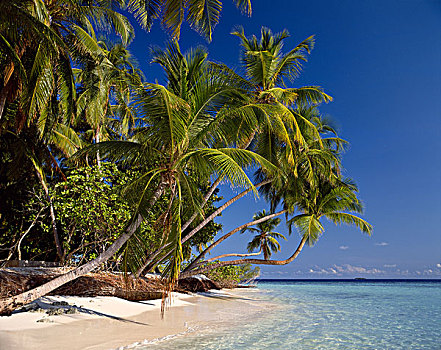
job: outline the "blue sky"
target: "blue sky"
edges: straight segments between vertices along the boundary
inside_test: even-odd
[[[267,26],[275,32],[287,29],[292,36],[285,41],[286,51],[312,34],[316,34],[316,45],[300,78],[293,86],[320,85],[334,98],[333,102],[321,107],[322,114],[331,116],[338,126],[340,136],[350,141],[351,146],[342,161],[347,175],[355,179],[360,189],[360,195],[366,206],[365,218],[374,226],[373,237],[368,237],[353,228],[325,223],[326,231],[317,244],[312,248],[306,247],[295,261],[286,267],[262,267],[262,278],[331,278],[335,277],[410,278],[441,278],[441,85],[441,1],[424,1],[408,0],[394,1],[310,0],[306,1],[276,0],[270,2],[254,0],[252,18],[241,15],[229,1],[224,1],[224,10],[210,45],[184,24],[180,44],[183,51],[192,46],[203,45],[208,48],[210,59],[223,62],[237,69],[239,65],[239,40],[228,33],[236,26],[243,25],[246,35],[259,34],[261,26]],[[149,64],[149,46],[154,45],[165,46],[167,36],[157,22],[150,33],[143,32],[138,28],[135,40],[130,47],[148,80],[163,82],[163,74],[159,68]],[[224,224],[224,233],[251,220],[253,213],[268,207],[264,201],[256,200],[252,195],[230,207],[218,221]],[[213,253],[244,252],[249,235],[238,235]],[[277,260],[289,257],[299,242],[299,235],[295,233],[283,244],[281,253],[274,255]],[[234,193],[228,188],[222,187],[222,194],[226,200]],[[288,234],[283,222],[278,228],[279,232]]]

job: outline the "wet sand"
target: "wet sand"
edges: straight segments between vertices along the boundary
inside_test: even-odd
[[[174,336],[180,336],[206,328],[219,327],[262,310],[263,304],[251,291],[240,289],[224,291],[216,291],[195,295],[187,295],[174,293],[172,302],[162,320],[160,312],[161,300],[153,300],[141,302],[132,302],[112,297],[83,298],[77,297],[48,297],[40,299],[38,303],[46,309],[53,301],[66,301],[77,306],[80,313],[71,315],[64,314],[52,316],[39,312],[23,312],[15,314],[10,317],[0,317],[0,349],[21,350],[34,349],[56,350],[86,349],[91,350],[106,349],[129,348],[135,344],[147,343]],[[48,320],[45,322],[35,322],[43,318]]]

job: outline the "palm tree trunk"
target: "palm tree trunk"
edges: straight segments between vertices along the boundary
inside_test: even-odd
[[[187,235],[181,240],[181,244],[185,243],[188,240],[203,228],[207,224],[217,216],[224,210],[233,203],[247,194],[253,189],[249,188],[236,196],[232,198],[219,208],[203,221],[194,229]],[[141,275],[144,270],[152,263],[153,259],[149,259],[137,272],[137,276]],[[254,186],[256,188],[271,182],[273,180],[265,180]],[[167,258],[172,254],[169,252],[160,259],[159,263]],[[154,253],[155,258],[162,249],[162,246],[159,250]]]
[[[249,222],[238,227],[234,229],[218,239],[218,240],[213,243],[202,252],[184,271],[185,272],[191,271],[202,258],[204,258],[207,253],[222,242],[237,232],[250,226],[252,226],[268,220],[272,218],[280,215],[287,212],[287,210],[281,210],[279,212],[265,216],[265,217]]]
[[[3,113],[6,102],[7,94],[7,92],[2,90],[4,90],[3,88],[0,92],[0,120],[1,120]]]
[[[182,239],[182,243],[185,243],[187,241],[196,234],[196,233],[217,216],[225,209],[236,201],[243,197],[247,194],[252,191],[252,188],[248,188],[248,189],[242,192],[228,201],[209,216],[204,220],[194,229],[187,235]],[[265,180],[254,186],[256,188],[269,183],[273,180]]]
[[[21,306],[31,302],[61,286],[75,279],[88,273],[98,267],[112,257],[136,231],[140,225],[143,219],[141,215],[137,214],[136,219],[133,220],[122,235],[105,251],[100,254],[97,258],[87,263],[40,286],[15,296],[5,299],[0,300],[0,315],[10,315],[13,310]],[[148,206],[149,207],[153,206],[154,204],[163,193],[166,184],[161,183],[153,194]]]
[[[31,230],[32,228],[36,223],[39,218],[40,215],[44,208],[39,211],[39,212],[29,227],[26,231],[20,238],[17,245],[18,259],[19,260],[21,260],[21,244],[23,240],[26,236]],[[6,259],[9,260],[9,259],[10,258]]]
[[[216,260],[219,259],[227,257],[234,257],[232,256],[241,257],[256,256],[261,254],[261,251],[260,251],[256,253],[246,253],[242,254],[238,253],[233,253],[220,255],[210,259],[207,259],[206,262],[211,262]]]
[[[96,154],[97,161],[97,165],[99,172],[101,168],[101,163],[100,154],[98,150]],[[100,128],[98,127],[96,131],[95,139],[95,143],[99,143],[100,142],[100,138],[99,131],[100,133]]]
[[[217,263],[211,265],[207,265],[198,269],[190,271],[184,272],[181,275],[181,277],[185,278],[193,275],[200,274],[204,272],[209,271],[216,268],[224,266],[239,265],[247,264],[262,265],[286,265],[292,262],[296,258],[303,248],[307,240],[307,236],[303,237],[294,253],[286,260],[276,260],[254,259],[241,259],[229,261],[221,261]]]
[[[203,202],[201,207],[203,208],[208,201],[208,200],[211,196],[217,187],[220,183],[222,179],[222,177],[220,177],[212,184],[207,193],[203,199]],[[189,220],[182,225],[181,232],[184,232],[188,227],[194,220],[197,216],[198,215],[198,211],[195,211]]]

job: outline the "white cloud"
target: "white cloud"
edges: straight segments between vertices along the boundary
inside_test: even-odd
[[[387,246],[390,244],[386,242],[381,242],[379,243],[375,243],[376,246]]]
[[[386,272],[385,271],[375,268],[371,268],[359,266],[354,266],[347,264],[340,266],[339,265],[335,265],[333,266],[335,270],[339,272],[341,274],[370,274],[372,275],[383,274]]]
[[[349,246],[340,246],[339,249],[341,250],[345,250],[349,249]]]
[[[398,266],[395,264],[386,264],[384,265],[383,266],[383,267],[388,268],[394,268]]]
[[[430,269],[426,269],[423,271],[423,275],[435,276],[439,276],[441,275],[441,271],[437,269],[435,270],[433,270],[429,268]]]
[[[354,266],[347,264],[341,265],[337,265],[335,264],[331,267],[327,267],[325,268],[317,266],[314,266],[307,271],[306,273],[318,275],[330,275],[339,276],[352,275],[350,276],[362,274],[373,275],[385,275],[386,271],[376,268],[365,267],[359,266]]]
[[[441,268],[441,264],[439,262],[436,266],[436,267]]]

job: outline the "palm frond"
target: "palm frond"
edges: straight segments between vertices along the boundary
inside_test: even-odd
[[[212,39],[212,34],[214,27],[218,24],[220,15],[222,8],[222,2],[218,0],[189,0],[189,4],[188,19],[191,26],[197,30],[200,34],[204,35],[210,43]]]
[[[246,14],[249,16],[251,16],[252,12],[252,7],[251,0],[236,0],[232,1],[235,2],[236,6],[236,7],[240,9],[242,13]]]
[[[175,0],[171,1],[167,1],[163,4],[162,13],[162,23],[167,30],[169,31],[173,38],[179,39],[181,26],[184,19],[186,3],[186,1],[182,0]]]
[[[154,20],[160,17],[161,10],[161,5],[162,1],[156,0],[129,0],[127,7],[128,11],[132,13],[136,19],[143,29],[150,31]]]
[[[366,233],[371,236],[372,230],[372,226],[364,220],[354,215],[347,213],[337,213],[333,212],[331,213],[324,213],[324,215],[336,224],[343,224],[354,225],[359,228],[362,232]]]
[[[290,228],[293,224],[298,228],[299,232],[302,236],[307,238],[307,243],[311,246],[316,242],[324,231],[324,229],[322,225],[318,219],[313,213],[312,215],[306,214],[301,214],[295,216],[287,222]]]

